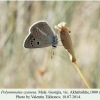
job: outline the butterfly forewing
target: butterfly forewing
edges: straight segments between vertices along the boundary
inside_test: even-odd
[[[48,22],[42,21],[38,21],[40,22],[37,22],[30,27],[30,32],[33,32],[35,27],[37,29],[36,32],[38,31],[42,31],[43,32],[44,32],[47,37],[51,37],[51,38],[55,36],[54,32],[53,31],[47,23]],[[43,35],[45,34],[41,34],[41,32],[39,33],[42,35]]]

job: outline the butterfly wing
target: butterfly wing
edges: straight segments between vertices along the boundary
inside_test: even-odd
[[[27,48],[37,48],[46,47],[52,45],[53,40],[55,37],[55,35],[53,31],[47,23],[48,22],[42,21],[38,21],[40,22],[37,22],[30,27],[28,36],[26,38],[24,42],[24,47]]]
[[[24,47],[27,48],[39,48],[46,47],[52,45],[46,40],[48,39],[43,40],[40,38],[36,38],[34,35],[30,34],[26,37],[26,38],[24,42]]]
[[[42,34],[43,34],[43,31],[45,36],[47,36],[47,37],[51,37],[51,40],[55,35],[54,31],[51,28],[46,21],[39,21],[34,24],[30,27],[30,32],[32,32],[33,34],[37,34],[37,31],[42,31]],[[34,29],[36,32],[34,33]],[[38,30],[36,31],[36,30]]]

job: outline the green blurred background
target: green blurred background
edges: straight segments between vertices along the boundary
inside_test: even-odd
[[[74,51],[76,56],[77,63],[84,76],[92,88],[99,88],[100,86],[100,52],[99,54],[100,48],[100,2],[96,2],[88,1],[81,2],[71,1],[72,2],[64,1],[10,1],[1,1],[0,4],[0,88],[87,88],[76,69],[75,68],[69,58],[69,56],[67,52],[64,48],[63,46],[59,46],[58,45],[56,49],[54,49],[54,53],[55,53],[52,59],[51,60],[51,55],[52,47],[43,48],[39,49],[27,49],[23,47],[23,42],[25,38],[29,32],[29,27],[35,22],[41,20],[46,20],[53,29],[54,29],[54,26],[63,21],[67,22],[68,26],[71,30],[71,34],[70,34],[73,44]],[[43,75],[38,71],[45,70]],[[59,33],[57,30],[53,30],[57,33],[59,38]]]

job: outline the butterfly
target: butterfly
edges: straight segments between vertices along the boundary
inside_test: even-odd
[[[47,22],[42,20],[43,21],[39,21],[33,24],[29,29],[29,33],[25,39],[24,42],[24,44],[23,44],[25,48],[41,48],[50,46],[55,47],[57,46],[58,42],[58,37],[57,36],[48,24]]]

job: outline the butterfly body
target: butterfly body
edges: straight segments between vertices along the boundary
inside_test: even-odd
[[[57,36],[50,27],[47,23],[46,21],[39,21],[35,23],[29,28],[29,33],[25,39],[24,43],[24,47],[27,48],[39,48],[51,46],[56,47],[58,43],[58,37]]]

